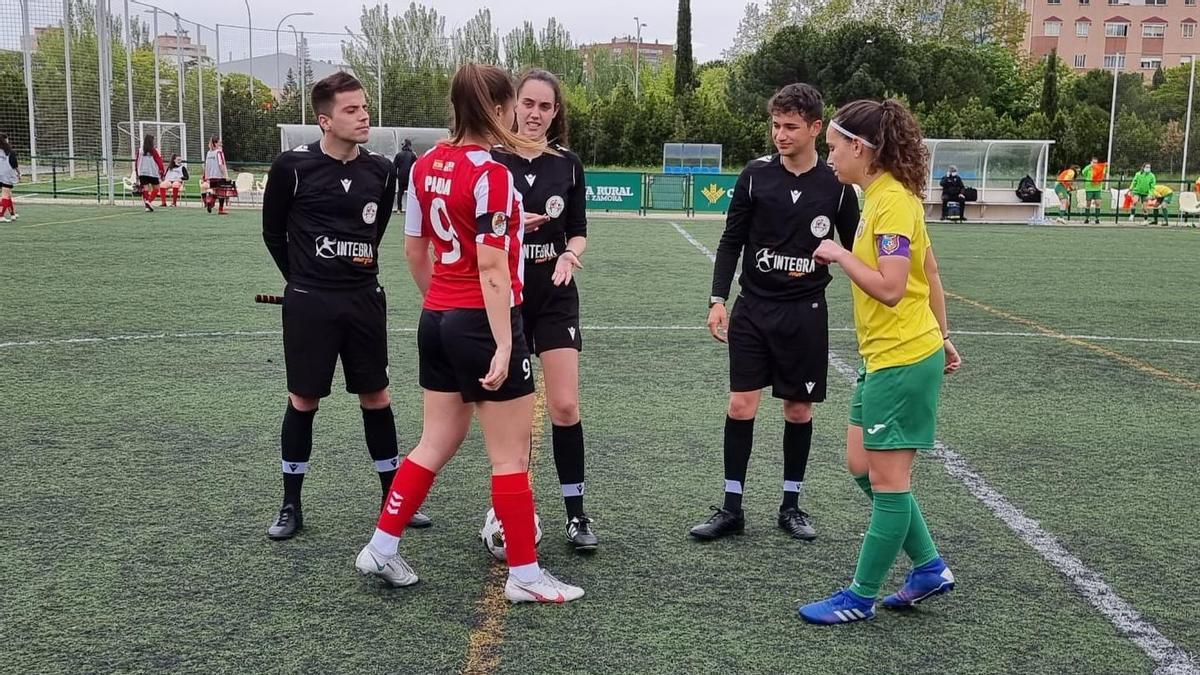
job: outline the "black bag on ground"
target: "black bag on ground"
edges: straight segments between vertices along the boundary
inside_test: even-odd
[[[1023,202],[1036,203],[1042,199],[1042,191],[1036,187],[1036,183],[1031,176],[1027,175],[1021,179],[1015,192],[1016,196]]]

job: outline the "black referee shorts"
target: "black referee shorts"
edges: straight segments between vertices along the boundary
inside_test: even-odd
[[[578,289],[574,281],[564,286],[554,286],[550,278],[553,268],[548,273],[541,270],[533,271],[526,265],[526,284],[523,289],[523,302],[521,308],[524,331],[528,349],[532,354],[539,355],[550,350],[566,348],[582,351]]]
[[[374,284],[361,288],[344,290],[320,290],[289,283],[285,291],[282,311],[285,359],[289,392],[308,398],[321,398],[330,395],[335,366],[340,355],[348,392],[356,394],[372,393],[386,388],[389,384],[388,371],[386,317],[386,297],[383,289]]]
[[[519,308],[512,308],[510,315],[513,342],[507,378],[497,391],[489,391],[483,388],[479,380],[488,373],[496,348],[485,309],[422,310],[417,336],[419,353],[419,384],[426,390],[460,394],[464,402],[505,401],[532,394],[535,390],[530,357],[523,334]]]
[[[818,402],[825,400],[828,363],[828,318],[826,302],[822,295],[801,301],[776,302],[743,294],[738,296],[729,319],[728,340],[730,367],[730,391],[735,392],[757,391],[771,384],[773,397],[791,401]]]

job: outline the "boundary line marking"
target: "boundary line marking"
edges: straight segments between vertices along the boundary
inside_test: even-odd
[[[945,296],[994,315],[1029,327],[1049,337],[1057,338],[1107,357],[1144,373],[1152,375],[1200,392],[1200,383],[1159,368],[1141,360],[1086,341],[1078,337],[1067,335],[1040,323],[990,306],[982,302],[945,290]]]
[[[460,672],[464,675],[485,675],[496,672],[500,666],[506,619],[511,605],[503,593],[508,571],[507,565],[493,559],[482,595],[476,605],[474,615],[477,625],[469,632],[468,645],[465,663]],[[545,387],[544,380],[539,367],[536,378],[536,390],[531,437],[530,466],[531,481],[534,466],[542,445],[545,417]]]
[[[1069,552],[1058,540],[991,486],[971,468],[964,458],[939,440],[930,454],[941,461],[946,472],[961,482],[970,493],[1056,570],[1068,579],[1087,601],[1101,613],[1122,634],[1143,651],[1156,664],[1155,675],[1187,675],[1200,673],[1200,669],[1193,657],[1161,633],[1110,587],[1099,573],[1089,568],[1078,558]],[[829,355],[831,365],[853,385],[857,378],[857,370],[831,350]],[[714,262],[715,258],[709,250],[685,233],[685,237]],[[678,230],[683,232],[679,225],[671,223]]]
[[[20,225],[24,229],[54,225],[67,224],[89,221],[101,220],[133,215],[132,213],[126,212],[117,213],[97,216],[91,216],[84,218],[80,218],[56,221]]]

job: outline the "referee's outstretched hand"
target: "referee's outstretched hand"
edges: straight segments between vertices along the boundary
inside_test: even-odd
[[[527,233],[536,231],[542,225],[552,220],[549,215],[523,212],[524,231]]]
[[[717,303],[711,307],[708,318],[707,325],[713,337],[723,343],[727,343],[728,318],[725,304]]]
[[[553,285],[558,286],[569,284],[573,278],[573,274],[576,269],[582,269],[582,265],[577,255],[568,249],[564,254],[560,255],[556,263],[555,269],[551,278]]]
[[[479,380],[484,389],[490,391],[495,391],[499,389],[507,378],[509,362],[511,355],[511,350],[502,349],[498,348],[495,353],[491,361],[488,373],[484,377]]]

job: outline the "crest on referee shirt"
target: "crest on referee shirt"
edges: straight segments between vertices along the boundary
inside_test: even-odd
[[[502,212],[495,212],[492,217],[491,224],[493,234],[497,236],[503,236],[506,234],[507,230],[508,219],[506,214]]]
[[[547,199],[545,207],[546,214],[552,218],[556,218],[560,216],[565,207],[565,202],[561,196],[554,195]]]
[[[829,234],[831,227],[831,221],[826,215],[819,215],[813,219],[810,225],[810,229],[813,235],[818,238],[824,238]]]
[[[368,202],[364,207],[362,213],[362,219],[365,224],[370,225],[375,223],[377,215],[378,205],[374,202]]]

